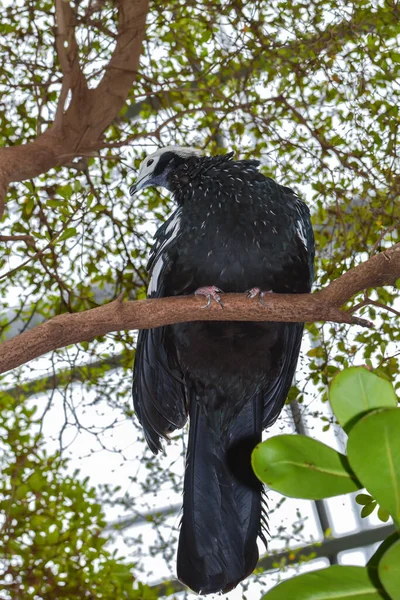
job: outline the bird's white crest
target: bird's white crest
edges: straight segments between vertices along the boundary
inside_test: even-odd
[[[148,158],[160,157],[162,155],[167,152],[172,152],[178,155],[183,157],[196,156],[202,156],[203,152],[197,148],[191,147],[169,146],[165,146],[167,147],[160,148],[152,154],[147,157]]]
[[[156,166],[160,159],[164,154],[168,152],[172,152],[183,158],[193,156],[202,156],[203,153],[199,150],[195,148],[191,147],[168,146],[159,149],[153,153],[147,156],[142,162],[140,166],[139,172],[138,179],[142,179],[142,177],[146,177],[153,172]]]
[[[137,181],[134,187],[136,192],[146,186],[146,182],[148,182],[152,175],[161,157],[168,152],[172,152],[175,154],[184,158],[192,156],[202,156],[202,151],[192,147],[167,146],[157,150],[153,153],[147,156],[142,162],[140,166]],[[132,190],[131,195],[134,193]]]

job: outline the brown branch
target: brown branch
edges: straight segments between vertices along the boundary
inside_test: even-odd
[[[400,242],[390,248],[374,256],[368,260],[355,267],[334,281],[327,287],[319,292],[324,301],[337,306],[341,306],[357,293],[365,289],[378,287],[386,285],[395,285],[400,276]]]
[[[400,317],[400,311],[398,311],[391,307],[379,302],[369,299],[368,298],[367,304],[373,306],[377,307],[392,313],[393,314],[399,317]]]
[[[371,249],[369,253],[369,256],[373,256],[384,238],[387,234],[395,230],[399,227],[399,223],[396,223],[388,227],[383,230]]]
[[[0,235],[0,242],[10,242],[8,241],[14,242],[25,241],[28,245],[32,245],[34,242],[34,237],[28,234],[22,234],[20,235]]]
[[[54,167],[70,162],[72,158],[92,151],[93,146],[99,147],[99,141],[107,128],[117,116],[127,97],[137,74],[142,43],[145,32],[145,22],[148,9],[148,0],[121,0],[117,1],[118,11],[118,34],[115,48],[102,80],[96,88],[89,89],[78,60],[78,48],[74,33],[75,17],[71,3],[56,1],[56,18],[57,22],[56,45],[57,52],[63,74],[63,80],[55,120],[52,126],[30,143],[6,148],[0,148],[0,218],[4,209],[4,200],[8,185],[13,182],[34,178]],[[67,110],[65,104],[69,89],[73,94]]]
[[[91,101],[92,107],[87,129],[81,141],[81,145],[90,149],[92,142],[96,143],[123,107],[127,96],[138,73],[140,56],[145,29],[145,23],[148,10],[148,0],[120,0],[116,3],[119,7],[118,35],[116,46],[109,62],[105,69],[105,73],[97,88],[91,92]]]
[[[394,284],[400,276],[400,243],[399,243],[347,272],[324,289],[313,294],[270,294],[266,299],[266,307],[256,299],[248,300],[244,294],[227,294],[224,298],[224,310],[214,302],[209,309],[204,310],[204,298],[190,296],[123,302],[120,298],[106,305],[79,313],[60,315],[3,343],[0,347],[0,373],[13,369],[50,351],[84,341],[90,341],[111,332],[133,329],[146,329],[174,323],[197,321],[249,321],[302,322],[327,321],[372,327],[372,323],[339,309],[341,305],[348,301],[357,293],[369,288]]]
[[[317,302],[317,295],[269,295],[267,309],[256,300],[250,301],[242,294],[229,294],[224,297],[224,310],[219,305],[212,303],[209,309],[203,310],[204,298],[193,296],[187,296],[137,301],[122,302],[117,300],[101,307],[73,314],[63,314],[48,321],[3,343],[0,347],[0,373],[21,365],[50,351],[76,343],[88,341],[111,332],[132,329],[144,329],[169,324],[200,320],[281,321],[304,321],[325,320],[352,323],[355,318],[323,302]]]
[[[70,89],[74,95],[79,85],[82,86],[86,93],[88,89],[86,80],[81,70],[79,60],[79,50],[75,35],[75,21],[74,14],[69,3],[64,2],[64,0],[55,0],[55,11],[56,29],[55,38],[57,54],[63,75],[61,91],[59,97],[52,130],[61,128],[63,122],[65,103]]]

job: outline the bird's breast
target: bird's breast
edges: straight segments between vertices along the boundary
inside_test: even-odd
[[[251,209],[246,213],[245,208],[217,201],[216,205],[207,206],[207,210],[196,209],[188,214],[182,214],[181,233],[176,248],[175,275],[189,283],[185,293],[191,293],[198,287],[206,285],[216,285],[227,292],[241,292],[253,287],[273,289],[275,273],[282,271],[282,262],[288,254],[290,242],[282,224],[277,224],[275,214],[269,214],[266,209],[262,215],[251,214]]]

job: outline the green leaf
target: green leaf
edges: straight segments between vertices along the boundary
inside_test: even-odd
[[[15,498],[16,500],[20,500],[26,496],[29,493],[30,489],[28,485],[27,484],[24,484],[17,486],[14,493],[15,494]]]
[[[349,467],[346,457],[320,442],[303,435],[289,435],[288,434],[273,437],[257,446],[252,453],[252,466],[257,477],[271,488],[285,495],[305,499],[320,499],[355,491],[361,487],[354,476]]]
[[[71,227],[64,230],[62,234],[57,238],[57,242],[63,241],[70,238],[75,236],[77,232],[76,228],[75,227]]]
[[[283,582],[279,584],[263,596],[263,600],[360,600],[382,600],[382,596],[379,590],[374,585],[370,579],[367,569],[363,567],[347,566],[339,566],[335,565],[324,569],[303,574]]]
[[[397,398],[392,385],[389,381],[380,377],[363,367],[352,367],[340,372],[334,377],[330,386],[330,403],[333,411],[338,421],[348,433],[357,420],[367,412],[373,409],[387,407],[397,407]]]
[[[347,451],[350,464],[362,483],[383,508],[387,510],[396,521],[400,521],[400,408],[388,408],[377,410],[368,414],[355,424],[349,435]]]
[[[32,212],[34,208],[35,202],[34,197],[30,196],[31,197],[28,197],[25,203],[25,214],[29,216]]]
[[[392,600],[396,600],[400,599],[400,540],[398,540],[385,552],[378,565],[378,572],[380,580]]]
[[[378,571],[378,566],[380,561],[386,552],[399,538],[399,532],[394,532],[381,542],[381,543],[373,555],[368,562],[367,566],[371,575],[375,580],[379,582]]]
[[[377,505],[376,501],[372,501],[364,506],[361,512],[361,517],[364,518],[368,517],[373,512]]]
[[[381,507],[379,507],[378,510],[378,517],[382,522],[386,522],[389,520],[390,516],[390,515],[386,510]]]
[[[41,490],[46,486],[47,482],[46,480],[40,472],[35,472],[29,477],[28,482],[28,484],[31,490],[37,492]]]
[[[317,347],[310,349],[307,353],[308,356],[313,357],[319,357],[319,358],[323,357],[324,353],[324,349],[320,346],[317,346]]]
[[[355,500],[358,504],[362,505],[366,505],[370,503],[373,499],[370,495],[366,494],[359,494],[355,497]]]
[[[73,191],[73,189],[72,187],[69,183],[65,185],[58,188],[58,190],[57,190],[60,196],[61,196],[65,199],[70,199],[72,195]]]
[[[49,208],[54,208],[59,209],[61,204],[60,200],[51,200],[51,199],[46,201],[46,206],[51,207]]]

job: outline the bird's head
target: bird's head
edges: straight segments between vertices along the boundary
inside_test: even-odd
[[[189,147],[170,146],[159,149],[146,157],[140,165],[137,181],[130,187],[130,195],[132,196],[140,190],[146,187],[153,186],[161,186],[169,189],[168,176],[179,166],[192,157],[198,157],[202,155],[202,152],[194,148]]]

